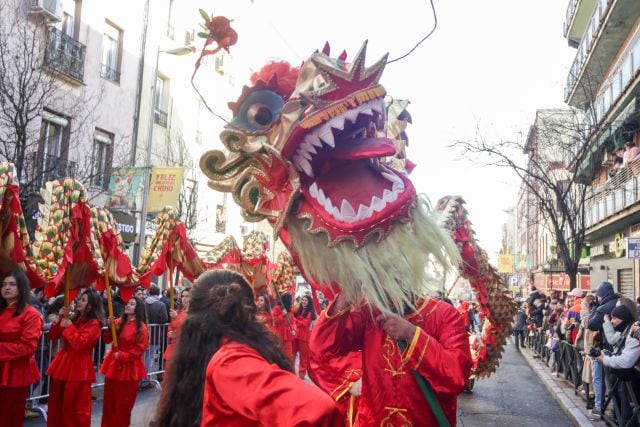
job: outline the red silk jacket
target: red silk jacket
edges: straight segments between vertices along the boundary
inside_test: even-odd
[[[35,358],[35,353],[42,333],[43,321],[37,310],[30,305],[26,305],[23,311],[18,316],[14,317],[15,307],[7,307],[0,315],[0,387],[25,387],[37,381],[41,376]]]
[[[49,334],[49,339],[54,340],[63,339],[61,350],[56,355],[46,373],[54,379],[62,381],[84,381],[95,382],[96,378],[93,362],[92,351],[100,337],[101,331],[101,326],[97,319],[92,319],[86,322],[81,318],[65,329],[61,327],[59,322],[54,323],[51,328]]]
[[[131,381],[140,380],[146,377],[146,371],[142,360],[142,356],[148,346],[149,338],[148,329],[146,324],[142,323],[140,331],[141,336],[139,340],[136,339],[136,321],[128,321],[122,330],[118,338],[118,349],[112,348],[106,355],[100,371],[106,377],[114,380],[127,381]],[[110,343],[112,339],[111,331],[108,329],[104,331],[103,336],[105,343]],[[121,319],[116,319],[116,331]],[[114,354],[117,350],[118,358],[116,359]]]
[[[465,327],[456,309],[446,303],[433,299],[418,301],[418,310],[404,317],[418,328],[404,352],[400,350],[396,341],[374,322],[377,312],[366,305],[357,310],[348,308],[332,317],[327,316],[327,312],[323,313],[313,330],[310,345],[311,352],[331,357],[341,357],[352,351],[362,350],[363,376],[362,393],[355,426],[404,425],[415,427],[437,425],[437,421],[427,404],[411,371],[415,369],[428,381],[451,425],[456,425],[457,395],[462,392],[472,365],[468,338]]]
[[[339,427],[344,425],[342,417],[333,400],[320,389],[300,379],[292,373],[281,369],[277,365],[269,363],[253,348],[236,342],[230,342],[221,346],[209,362],[206,374],[201,427],[223,426],[227,427],[294,426]]]

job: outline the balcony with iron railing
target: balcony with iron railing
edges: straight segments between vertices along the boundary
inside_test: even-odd
[[[618,109],[622,110],[615,118],[613,125],[618,125],[631,113],[634,106],[630,105],[626,108],[617,108],[620,101],[633,85],[640,75],[640,28],[630,40],[629,44],[620,55],[618,60],[612,67],[612,72],[598,93],[592,105],[586,112],[583,131],[584,138],[577,140],[571,153],[575,156],[579,155],[588,143],[594,143],[591,138],[595,131],[603,130],[602,122],[613,112]]]
[[[168,116],[167,112],[161,110],[155,107],[154,112],[154,122],[160,126],[167,128]]]
[[[625,167],[619,169],[615,176],[604,184],[593,187],[593,196],[588,199],[586,205],[586,227],[587,229],[612,216],[640,201],[640,158],[636,158]]]
[[[582,38],[589,22],[593,10],[598,0],[570,0],[567,8],[563,31],[564,37],[568,39],[570,45],[576,48]]]
[[[48,27],[47,43],[44,60],[44,65],[51,70],[79,82],[83,82],[84,72],[84,64],[86,52],[86,46],[76,40],[72,37],[54,27]]]

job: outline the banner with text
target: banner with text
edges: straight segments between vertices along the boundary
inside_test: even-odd
[[[498,260],[498,272],[501,273],[507,273],[505,274],[513,273],[513,256],[509,254],[500,254]]]
[[[134,210],[136,198],[140,189],[144,171],[143,167],[117,167],[112,169],[108,190],[108,198],[105,207],[113,209]]]
[[[161,210],[166,206],[170,206],[177,208],[183,180],[183,168],[177,167],[153,167],[151,177],[147,207],[148,212],[153,212]]]

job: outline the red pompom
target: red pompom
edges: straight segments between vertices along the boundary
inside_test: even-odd
[[[255,85],[258,81],[262,81],[266,84],[270,83],[275,76],[275,86],[273,90],[286,99],[294,92],[300,69],[297,67],[293,67],[288,63],[283,61],[281,62],[271,62],[262,67],[261,70],[255,73],[251,77],[251,82]]]

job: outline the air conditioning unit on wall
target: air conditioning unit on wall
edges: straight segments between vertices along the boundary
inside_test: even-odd
[[[63,9],[61,0],[31,0],[30,13],[36,15],[42,16],[46,20],[51,23],[59,22],[62,21]]]

